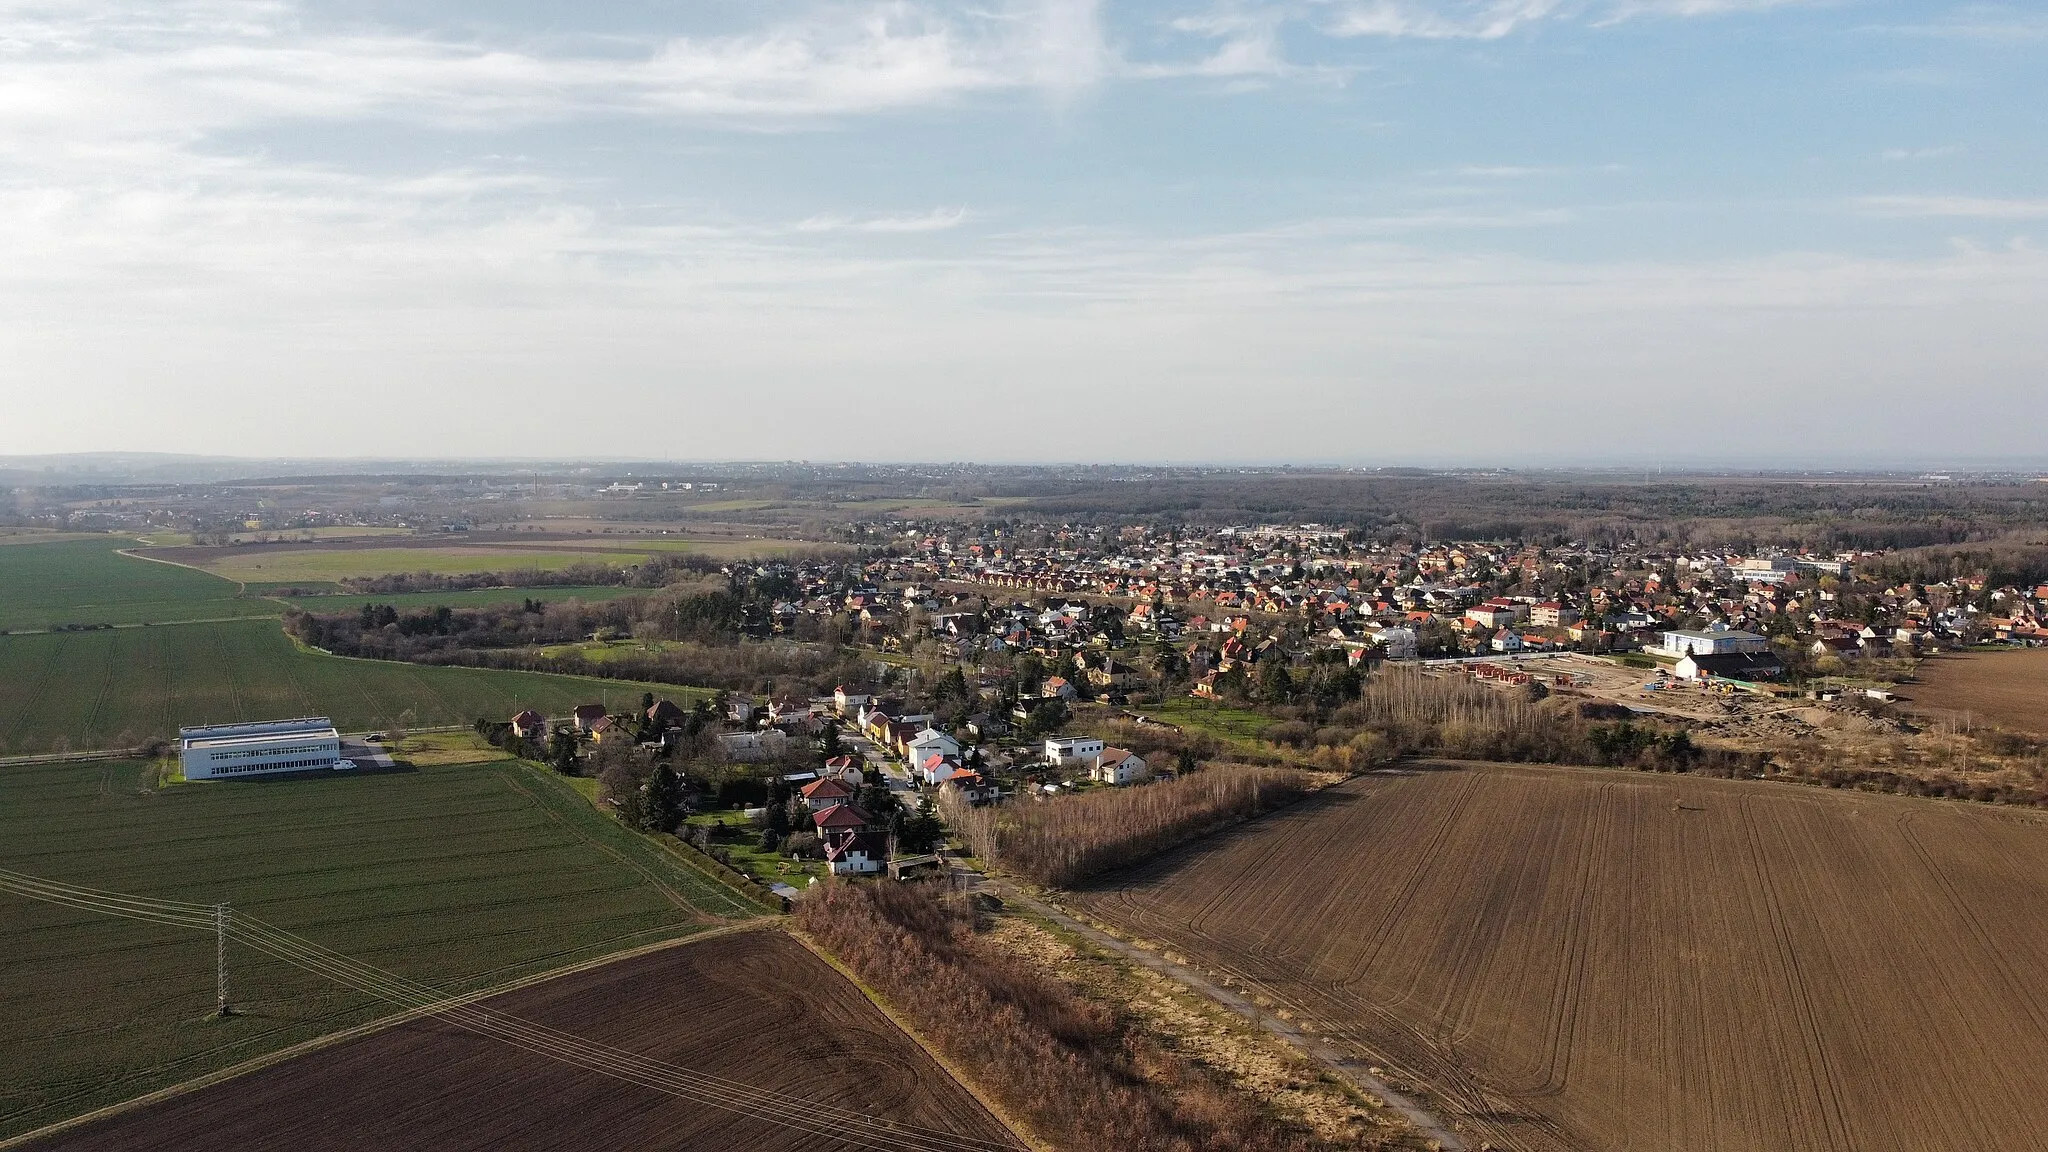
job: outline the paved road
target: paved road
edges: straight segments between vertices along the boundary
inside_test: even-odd
[[[1294,1025],[1260,1009],[1246,997],[1218,985],[1193,970],[1085,924],[1057,908],[1013,887],[982,879],[981,888],[992,889],[1002,898],[1022,905],[1099,946],[1151,970],[1174,979],[1203,994],[1310,1056],[1337,1076],[1396,1110],[1425,1137],[1445,1152],[1468,1152],[1466,1143],[1424,1107],[1391,1088],[1366,1065]],[[961,872],[956,878],[975,878],[978,874]]]

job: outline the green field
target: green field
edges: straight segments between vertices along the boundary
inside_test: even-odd
[[[239,597],[235,584],[190,569],[123,556],[116,551],[125,541],[109,537],[0,547],[0,629],[11,631],[46,628],[64,624],[127,624],[278,615],[279,605],[259,599]]]
[[[370,604],[390,605],[401,611],[423,607],[475,607],[519,604],[528,599],[549,603],[574,599],[594,603],[635,595],[648,595],[651,589],[618,586],[578,586],[506,588],[359,596],[353,595],[327,595],[280,598],[291,605],[313,613],[353,613]]]
[[[648,690],[689,705],[703,690],[523,672],[427,666],[334,657],[297,648],[273,620],[0,636],[0,751],[15,754],[69,748],[130,747],[149,737],[172,735],[179,725],[317,714],[331,716],[345,732],[391,726],[409,712],[412,726],[467,724],[479,717],[505,718],[528,706],[558,717],[580,702],[626,703]]]
[[[263,549],[176,548],[155,550],[157,558],[188,563],[232,581],[276,585],[329,582],[398,573],[453,575],[533,569],[557,571],[579,564],[635,565],[663,553],[692,552],[723,560],[778,556],[833,546],[781,540],[733,538],[699,539],[672,536],[590,535],[567,538],[466,543],[436,539],[409,546],[371,547],[306,545],[302,547]]]
[[[405,548],[325,549],[315,547],[262,551],[195,553],[191,561],[226,580],[287,584],[299,582],[337,582],[343,579],[405,573],[449,575],[526,570],[558,571],[579,564],[633,565],[643,562],[659,549],[621,545],[617,548],[570,551],[520,548],[410,547]]]
[[[74,884],[185,902],[221,903],[343,953],[448,991],[472,990],[756,914],[754,908],[656,844],[599,813],[564,781],[515,760],[407,772],[175,785],[151,791],[152,765],[114,762],[0,768],[0,867]],[[0,893],[0,1139],[390,1013],[390,1008],[254,951],[231,947],[231,988],[239,1015],[213,1020],[214,942],[210,933],[124,920]]]

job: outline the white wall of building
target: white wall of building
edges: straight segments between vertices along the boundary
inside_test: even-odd
[[[331,769],[340,758],[341,743],[338,732],[324,716],[281,721],[181,728],[181,767],[186,780],[228,779],[285,772]]]

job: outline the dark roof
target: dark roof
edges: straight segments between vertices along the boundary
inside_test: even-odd
[[[1767,652],[1741,652],[1705,655],[1694,654],[1687,657],[1699,671],[1717,676],[1735,679],[1747,679],[1757,676],[1774,676],[1784,673],[1784,664],[1775,654]]]
[[[875,860],[887,856],[887,839],[877,832],[863,831],[844,837],[826,848],[827,859],[837,861],[856,851],[864,853]]]

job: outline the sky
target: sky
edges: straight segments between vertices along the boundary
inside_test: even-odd
[[[1829,467],[2048,460],[2048,8],[2027,4],[1873,0],[752,0],[398,3],[394,0],[0,0],[0,453],[143,450],[235,455],[972,461]]]

